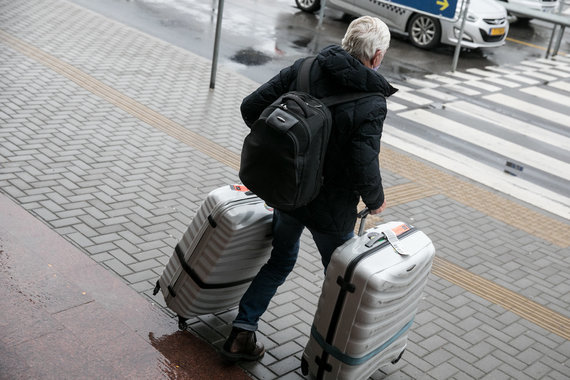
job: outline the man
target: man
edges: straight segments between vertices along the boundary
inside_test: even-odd
[[[397,91],[376,71],[385,55],[389,45],[390,35],[388,28],[380,19],[364,16],[353,21],[349,26],[340,46],[329,46],[319,53],[310,73],[311,94],[319,98],[345,93],[366,92],[380,92],[383,96],[375,95],[331,107],[333,126],[325,160],[323,186],[318,196],[307,205],[289,212],[275,210],[273,222],[273,247],[270,259],[261,269],[240,301],[239,312],[233,323],[233,328],[220,353],[228,360],[258,360],[265,353],[263,345],[256,341],[255,333],[259,319],[267,308],[278,287],[282,284],[295,265],[299,248],[300,236],[305,227],[309,229],[319,251],[325,270],[335,249],[352,237],[356,221],[357,207],[360,196],[373,215],[382,212],[386,206],[381,180],[378,157],[383,124],[387,111],[385,98]],[[242,115],[248,127],[258,119],[262,111],[282,94],[295,89],[297,76],[302,60],[298,60],[244,99],[241,108]]]

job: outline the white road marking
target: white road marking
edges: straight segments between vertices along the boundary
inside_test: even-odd
[[[425,110],[419,109],[399,113],[400,116],[421,124],[433,129],[459,138],[494,152],[508,159],[520,162],[524,165],[529,165],[566,180],[570,180],[570,164],[538,152],[529,149],[525,147],[497,137],[488,133],[480,131],[474,128]]]
[[[484,164],[453,151],[411,134],[398,130],[392,126],[386,126],[383,141],[388,144],[478,182],[540,208],[570,220],[570,198],[551,191],[520,178],[506,174],[500,170]]]
[[[565,91],[570,92],[570,82],[567,82],[559,81],[557,82],[552,82],[548,84],[549,86],[557,88]]]
[[[544,87],[540,87],[532,86],[534,87],[529,87],[521,89],[520,91],[529,94],[546,100],[552,102],[560,104],[567,107],[570,107],[570,96],[566,96],[543,88]]]
[[[435,98],[440,101],[445,102],[451,101],[456,99],[456,96],[449,94],[430,88],[425,88],[427,89],[422,89],[418,91],[424,94],[432,97]]]
[[[547,108],[509,96],[496,93],[484,96],[485,99],[501,104],[508,107],[514,108],[518,111],[530,114],[534,116],[560,124],[564,126],[570,126],[570,115],[551,110]]]
[[[570,138],[557,133],[552,132],[515,118],[465,101],[460,101],[452,103],[446,104],[446,108],[464,113],[469,115],[494,124],[501,127],[527,136],[550,145],[564,149],[570,146]]]
[[[402,93],[397,92],[390,97],[392,97],[396,99],[400,99],[403,100],[420,105],[427,105],[433,102],[431,101],[433,100],[428,99],[415,95],[414,94],[406,92]]]

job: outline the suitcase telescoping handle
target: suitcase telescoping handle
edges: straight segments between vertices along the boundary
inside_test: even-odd
[[[360,224],[358,232],[358,236],[362,236],[364,232],[366,218],[370,213],[370,211],[368,207],[366,207],[356,215],[358,216],[356,217],[360,218]]]

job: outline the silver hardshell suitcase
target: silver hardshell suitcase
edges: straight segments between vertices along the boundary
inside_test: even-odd
[[[367,379],[378,369],[384,365],[397,362],[405,350],[409,330],[412,325],[421,295],[430,271],[435,252],[432,242],[424,233],[409,225],[399,222],[390,222],[368,230],[362,235],[348,241],[334,252],[328,267],[313,323],[309,340],[302,356],[302,374],[318,379]]]
[[[167,306],[179,316],[180,327],[184,329],[186,318],[226,310],[237,305],[241,297],[262,265],[266,263],[270,253],[273,210],[265,205],[264,201],[251,193],[242,185],[227,185],[210,192],[178,244],[154,290],[155,296],[161,289]]]

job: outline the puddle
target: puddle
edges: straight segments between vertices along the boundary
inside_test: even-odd
[[[228,378],[234,380],[246,380],[250,378],[237,366],[226,363],[222,359],[209,344],[199,339],[187,331],[178,331],[172,334],[156,337],[153,332],[149,332],[148,338],[152,346],[163,355],[164,359],[158,364],[165,374],[167,374],[171,379],[224,378]]]
[[[252,48],[247,48],[239,51],[233,56],[230,59],[235,62],[243,64],[249,66],[257,66],[265,64],[270,61],[271,61],[271,57],[264,53],[256,50]]]

